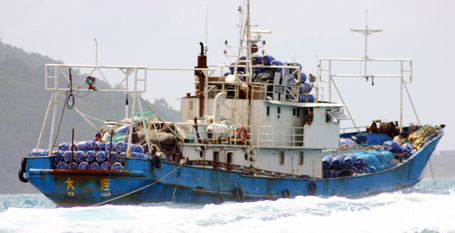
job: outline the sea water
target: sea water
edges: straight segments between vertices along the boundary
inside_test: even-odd
[[[281,199],[274,201],[262,201],[246,203],[238,203],[230,202],[219,205],[205,205],[174,203],[157,203],[138,206],[118,206],[108,205],[97,207],[56,208],[54,204],[41,194],[13,195],[0,195],[0,232],[230,232],[342,232],[455,232],[455,178],[435,180],[423,180],[413,187],[394,192],[357,199],[350,199],[339,197],[298,197],[291,199]]]

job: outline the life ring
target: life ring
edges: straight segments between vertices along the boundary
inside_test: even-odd
[[[67,97],[66,101],[66,105],[69,110],[72,110],[74,108],[75,102],[75,98],[73,94],[69,94]]]
[[[212,202],[214,204],[221,204],[225,201],[224,200],[223,196],[219,193],[217,193],[217,195],[216,193],[214,197],[213,195]]]
[[[286,189],[281,192],[281,196],[284,198],[289,198],[290,197],[290,193],[289,190]]]
[[[241,188],[239,187],[238,187],[234,189],[233,192],[234,195],[238,203],[239,202],[244,202],[245,200],[243,192]]]
[[[245,127],[241,126],[238,131],[237,134],[238,139],[240,139],[240,141],[243,145],[246,142],[247,138],[247,131]]]
[[[21,168],[18,173],[18,177],[21,182],[26,183],[28,182],[28,179],[24,176],[24,172]]]
[[[21,162],[21,170],[24,170],[22,171],[26,170],[26,164],[27,162],[25,157],[24,157]]]
[[[310,195],[315,195],[317,191],[317,187],[316,183],[312,180],[309,182],[308,191]]]
[[[152,165],[156,168],[160,168],[161,166],[161,161],[159,157],[155,155],[152,160]]]

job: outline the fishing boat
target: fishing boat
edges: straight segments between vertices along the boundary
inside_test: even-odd
[[[407,86],[412,80],[412,59],[371,59],[365,54],[364,58],[353,59],[321,58],[319,62],[317,75],[305,74],[298,62],[281,62],[270,55],[260,54],[265,46],[262,36],[271,32],[266,30],[253,30],[251,26],[249,4],[238,10],[242,16],[240,45],[233,64],[208,66],[205,46],[201,43],[196,68],[185,69],[194,71],[195,91],[181,98],[180,122],[168,122],[149,112],[144,113],[140,94],[145,93],[150,72],[172,69],[140,66],[112,66],[88,65],[46,64],[45,89],[52,92],[37,145],[22,161],[18,176],[21,181],[29,182],[58,206],[94,206],[106,204],[135,204],[161,202],[222,203],[228,201],[237,202],[291,198],[298,196],[331,196],[358,197],[410,187],[421,180],[422,173],[444,132],[444,125],[436,126],[417,124],[404,126],[401,113],[399,122],[374,121],[370,126],[340,129],[340,121],[353,119],[344,101],[340,103],[332,101],[332,88],[339,92],[335,78],[356,77],[372,80],[386,77],[400,79],[402,106],[404,90],[408,95]],[[72,94],[76,92],[121,93],[126,95],[125,119],[117,121],[107,121],[100,127],[95,126],[77,107]],[[58,107],[62,104],[69,110],[78,111],[98,136],[95,140],[75,141],[74,136],[59,142],[55,141],[58,121]],[[397,62],[401,65],[398,74],[381,75],[367,72],[367,64],[377,61]],[[332,65],[338,61],[364,63],[365,67],[363,74],[338,74]],[[105,74],[118,70],[123,76],[121,83],[111,88],[96,88],[96,80],[107,79]],[[40,148],[43,132],[50,117],[50,139],[47,148]],[[88,69],[90,73],[81,80],[71,76],[71,69]],[[373,32],[367,28],[358,31],[367,36]],[[329,99],[324,99],[324,85],[329,89]]]

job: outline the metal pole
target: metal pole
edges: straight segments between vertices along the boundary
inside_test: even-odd
[[[365,32],[366,30],[365,39],[365,48],[364,63],[364,75],[366,79],[368,78],[367,73],[367,46],[368,30],[368,28],[366,24],[365,26]]]
[[[332,77],[331,64],[331,60],[327,61],[329,62],[329,102],[332,102],[332,93],[331,95],[332,87]]]
[[[98,63],[98,46],[96,38],[93,40],[95,40],[96,52],[96,61],[95,62],[97,63],[95,63],[97,67]]]
[[[403,130],[402,126],[403,128],[403,84],[404,86],[403,79],[403,61],[401,61],[400,64],[400,68],[401,68],[400,72],[401,76],[400,81],[400,132],[401,134]]]
[[[131,152],[132,136],[133,131],[134,131],[133,127],[134,115],[135,107],[137,99],[137,69],[135,69],[134,86],[134,94],[132,95],[133,99],[133,103],[131,111],[131,116],[129,126],[128,144],[127,151],[127,157],[129,157]]]
[[[43,122],[42,126],[38,140],[35,152],[36,152],[35,156],[36,155],[37,155],[38,148],[39,148],[41,141],[45,126],[46,126],[47,121],[49,112],[50,112],[51,105],[54,93],[53,92],[49,101],[47,109]],[[53,154],[52,153],[52,151],[49,151],[49,155]]]
[[[55,122],[57,113],[58,99],[58,75],[56,74],[54,83],[55,83],[53,95],[54,103],[52,120],[51,125],[50,136],[49,140],[48,151],[50,152],[52,151],[54,142],[53,142],[55,126]]]

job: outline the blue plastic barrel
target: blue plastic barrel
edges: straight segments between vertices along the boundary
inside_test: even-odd
[[[84,151],[76,151],[74,154],[74,161],[80,163],[78,162],[82,162],[84,159],[85,154]]]
[[[59,162],[57,165],[57,169],[64,169],[64,170],[68,169],[68,164],[64,162]]]
[[[98,151],[100,150],[100,146],[99,142],[95,141],[91,141],[91,150]]]
[[[60,144],[59,143],[58,149],[61,151],[66,151],[70,149],[69,146],[71,143],[65,142]]]
[[[268,55],[264,55],[262,58],[262,63],[265,65],[270,65],[273,60],[274,60],[276,59],[272,56]]]
[[[79,166],[78,169],[81,170],[85,170],[89,169],[89,163],[85,161],[84,161],[80,163],[79,162]]]
[[[407,143],[403,143],[399,149],[398,153],[399,152],[400,153],[409,154],[407,155],[411,154],[412,150],[412,148],[411,144]]]
[[[30,156],[47,156],[48,154],[48,150],[46,149],[38,148],[38,150],[34,149],[31,151],[29,153]]]
[[[70,151],[65,151],[63,154],[63,158],[64,162],[71,162],[71,156],[72,152]]]
[[[301,94],[303,95],[299,95],[299,102],[312,103],[315,101],[314,97],[315,96],[311,95]]]
[[[100,170],[108,170],[109,166],[109,163],[107,162],[103,162],[100,167]]]
[[[384,150],[394,152],[398,152],[398,151],[400,148],[400,146],[398,142],[394,141],[387,141],[385,142],[384,142],[383,146]]]
[[[283,66],[283,63],[281,61],[277,60],[273,60],[270,64],[270,65],[275,66]],[[277,68],[273,68],[273,70],[277,71],[281,71],[282,69],[283,68],[275,67]]]
[[[110,162],[113,163],[117,161],[118,161],[118,156],[119,158],[118,152],[113,151],[112,153],[111,151],[110,158]]]
[[[126,157],[126,153],[124,152],[123,152],[119,153],[118,163],[119,162],[123,164],[125,163]]]
[[[225,77],[226,77],[230,74],[232,73],[230,72],[226,72],[222,75]]]
[[[94,161],[95,160],[95,156],[96,152],[92,151],[88,151],[84,153],[86,154],[85,155],[84,157],[85,161],[89,162],[90,163]]]
[[[230,68],[229,66],[230,73],[232,73],[233,74],[235,70],[235,67],[236,63],[231,63],[230,67],[231,66]]]
[[[352,167],[354,163],[354,157],[350,156],[347,156],[343,158],[343,168],[349,169],[352,168]]]
[[[112,142],[112,145],[110,142],[105,144],[105,148],[104,148],[106,152],[109,152],[110,147],[112,147],[111,151],[115,151],[115,146]]]
[[[130,154],[130,158],[138,158],[138,153],[134,152]]]
[[[312,90],[312,85],[308,83],[303,83],[302,87],[299,88],[299,93],[302,94],[307,94],[311,92]]]
[[[123,167],[121,163],[119,162],[115,162],[117,163],[113,163],[111,167],[111,170],[123,170]]]
[[[79,141],[81,142],[77,142],[75,143],[78,149],[78,150],[83,151],[91,150],[91,142],[85,141]]]
[[[57,163],[62,161],[63,159],[62,152],[58,151],[54,151],[53,154],[54,157],[53,158],[54,162],[58,162]]]
[[[122,152],[126,150],[128,145],[128,143],[126,142],[121,141],[116,143],[115,144],[115,150],[119,152]]]
[[[262,60],[260,56],[256,55],[253,55],[252,58],[252,64],[254,65],[256,65],[262,62],[260,61]]]
[[[115,134],[122,133],[126,133],[128,131],[129,125],[127,124],[125,125],[120,127],[115,130]]]
[[[365,167],[366,162],[365,161],[362,157],[357,157],[354,161],[354,165],[357,169],[361,169]]]
[[[78,170],[78,169],[79,166],[77,162],[73,162],[71,163],[72,162],[68,163],[68,169]]]
[[[242,61],[238,63],[241,65],[246,65],[246,62],[241,62],[246,60],[246,56],[241,56],[239,60]]]
[[[97,162],[101,163],[105,161],[106,161],[107,156],[107,152],[105,151],[100,151],[96,153],[95,158]]]
[[[307,79],[307,77],[305,73],[302,72],[300,73],[301,83],[305,83]]]
[[[291,76],[287,81],[288,86],[295,86],[296,85],[296,81],[294,76]]]
[[[90,165],[89,169],[92,170],[99,170],[100,168],[100,167],[99,163],[95,162],[92,162]]]
[[[338,170],[342,168],[342,164],[343,158],[342,156],[337,156],[333,158],[331,162],[331,167],[336,170]]]
[[[333,157],[329,155],[326,156],[324,156],[322,160],[323,165],[323,169],[327,170],[328,168],[329,170]]]
[[[133,144],[131,146],[131,151],[134,152],[140,153],[144,153],[144,149],[141,145]]]

